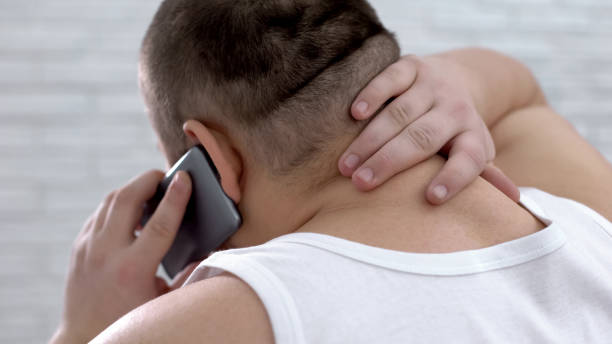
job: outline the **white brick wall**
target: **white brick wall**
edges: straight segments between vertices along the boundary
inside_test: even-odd
[[[57,324],[60,313],[64,275],[72,240],[84,220],[108,191],[146,169],[163,167],[162,160],[154,146],[154,138],[143,113],[136,82],[137,51],[144,31],[157,6],[156,0],[0,0],[0,180],[0,260],[5,268],[0,270],[0,342],[39,343],[47,338]],[[535,71],[554,107],[571,120],[584,135],[612,161],[612,2],[605,0],[512,0],[416,1],[376,0],[374,4],[385,23],[397,33],[405,52],[423,54],[468,45],[480,45],[497,49],[521,59]]]

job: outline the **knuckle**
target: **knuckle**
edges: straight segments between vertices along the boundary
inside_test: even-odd
[[[118,204],[123,205],[130,202],[132,199],[132,193],[130,189],[126,187],[122,187],[116,192],[114,202]]]
[[[406,129],[405,136],[409,142],[415,146],[418,149],[424,152],[431,152],[436,150],[436,144],[435,140],[436,134],[436,130],[431,127],[427,126],[416,126],[412,127],[409,127]]]
[[[468,171],[457,166],[449,166],[446,171],[448,178],[447,184],[452,185],[453,188],[458,189],[465,185],[469,182],[471,177]],[[476,178],[476,175],[472,176]]]
[[[380,149],[381,142],[385,142],[381,132],[378,130],[371,130],[375,128],[371,127],[372,128],[366,128],[362,133],[360,142],[355,146],[362,149],[353,149],[359,151],[366,151],[365,147],[369,148],[373,148]],[[354,142],[357,143],[357,140]]]
[[[384,75],[380,75],[379,77],[375,79],[367,86],[367,91],[363,93],[367,92],[366,96],[368,97],[366,98],[376,99],[380,99],[384,97],[385,95],[385,88],[384,86],[387,82]]]
[[[381,88],[386,89],[388,89],[389,85],[392,85],[397,83],[399,78],[398,77],[398,73],[402,73],[401,72],[400,68],[396,65],[395,64],[390,66],[386,69],[380,74],[380,84]],[[381,87],[384,85],[386,87]]]
[[[462,100],[458,100],[452,105],[451,112],[458,122],[467,124],[474,116],[474,110],[469,102]]]
[[[477,169],[481,170],[484,168],[487,159],[483,150],[476,146],[470,147],[468,145],[464,151],[465,156],[470,160]]]
[[[403,77],[405,73],[410,67],[408,64],[401,60],[391,65],[385,70],[383,75],[387,80],[388,81],[394,83],[398,83]]]
[[[172,236],[172,231],[166,221],[162,219],[156,219],[156,221],[151,221],[147,225],[147,230],[149,231],[155,236],[162,238],[171,238]]]
[[[488,146],[489,148],[487,151],[487,162],[491,162],[495,159],[496,155],[496,148],[493,143]]]
[[[397,104],[391,104],[389,107],[389,116],[395,125],[402,127],[406,126],[410,121],[410,109],[407,103],[398,101]]]
[[[376,170],[387,170],[391,168],[393,164],[393,159],[394,161],[393,155],[389,150],[385,150],[383,149],[376,154],[376,161],[375,159]]]
[[[484,141],[485,148],[486,148],[487,162],[494,160],[496,156],[496,149],[495,144],[491,135],[489,131],[483,123],[482,125],[484,128],[484,133],[485,137]]]

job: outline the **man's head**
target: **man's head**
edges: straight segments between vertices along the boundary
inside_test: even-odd
[[[350,120],[348,109],[350,102],[367,81],[398,57],[398,48],[392,36],[382,27],[374,11],[365,1],[213,0],[167,0],[162,3],[144,39],[141,58],[143,90],[155,126],[170,162],[174,162],[191,145],[181,127],[187,119],[194,119],[223,128],[249,144],[257,161],[264,162],[271,172],[286,174],[313,158],[339,135],[357,132],[357,125]]]
[[[319,183],[321,178],[336,174],[336,159],[352,138],[357,135],[363,124],[352,121],[349,111],[351,102],[368,81],[399,57],[399,48],[393,36],[381,25],[374,11],[365,0],[328,1],[313,0],[166,0],[161,5],[150,26],[143,42],[140,63],[141,86],[153,125],[159,137],[168,162],[172,165],[196,140],[203,141],[222,136],[225,143],[218,150],[236,154],[242,178],[245,170],[260,170],[278,180],[286,180],[286,176],[311,176],[304,183]],[[202,142],[207,149],[217,150],[212,144]],[[198,128],[211,135],[197,135]]]

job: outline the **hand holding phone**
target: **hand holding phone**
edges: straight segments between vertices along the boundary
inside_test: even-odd
[[[180,285],[184,277],[177,275],[169,286],[156,275],[159,264],[171,245],[180,225],[191,194],[192,187],[191,178],[184,172],[176,173],[174,179],[153,215],[138,237],[134,238],[135,221],[139,220],[143,203],[155,193],[160,182],[164,177],[164,172],[152,170],[135,177],[128,183],[108,194],[84,224],[73,244],[65,290],[64,310],[60,326],[50,343],[87,343],[97,334],[128,312]],[[186,275],[189,269],[184,269]]]
[[[191,262],[203,259],[220,246],[233,234],[237,231],[242,222],[240,214],[234,202],[226,195],[221,186],[219,174],[208,153],[202,145],[197,145],[192,148],[166,173],[165,177],[159,185],[155,194],[146,204],[141,221],[143,227],[152,215],[167,189],[174,175],[181,170],[188,172],[192,180],[192,190],[191,197],[182,222],[174,241],[168,252],[162,261],[162,265],[169,277],[173,277]]]

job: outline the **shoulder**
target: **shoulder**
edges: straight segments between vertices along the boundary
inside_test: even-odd
[[[273,332],[265,308],[256,294],[246,283],[231,274],[225,273],[215,277],[193,283],[153,300],[130,312],[101,333],[93,342],[99,343],[110,342],[139,342],[164,343],[168,342],[193,343],[219,342],[228,343],[274,343]]]
[[[546,106],[537,106],[518,110],[510,114],[490,129],[496,144],[497,156],[494,162],[518,185],[536,187],[547,192],[566,198],[572,199],[584,204],[601,214],[609,220],[612,220],[612,208],[609,200],[612,193],[612,165],[572,127],[570,123]]]

